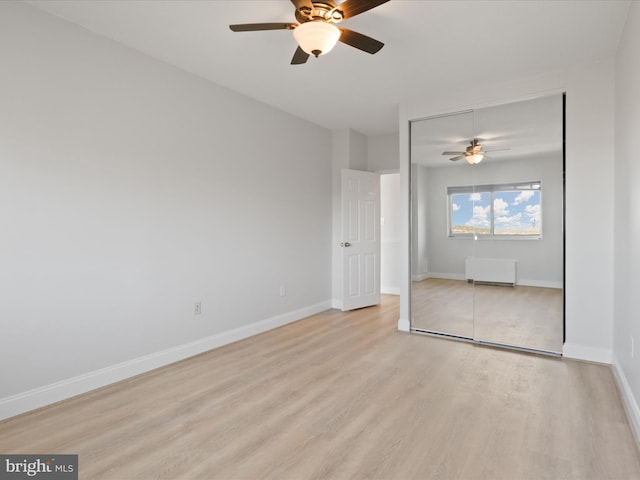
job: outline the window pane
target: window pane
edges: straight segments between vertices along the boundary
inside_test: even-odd
[[[540,190],[521,190],[519,191],[498,191],[494,192],[494,235],[541,235],[541,213]]]
[[[480,192],[478,193],[452,194],[450,207],[451,211],[451,235],[476,233],[479,234],[490,234],[490,192]]]

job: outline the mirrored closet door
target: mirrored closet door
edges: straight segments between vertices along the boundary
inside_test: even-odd
[[[563,95],[555,95],[412,121],[411,127],[411,330],[551,353],[561,353],[563,341],[564,311],[563,304],[563,199],[564,195],[563,164]]]

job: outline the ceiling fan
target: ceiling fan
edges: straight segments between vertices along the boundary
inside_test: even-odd
[[[385,3],[390,0],[347,0],[337,5],[334,0],[290,0],[295,7],[295,18],[300,23],[268,23],[234,24],[229,26],[232,31],[237,32],[272,30],[293,30],[294,37],[299,46],[294,53],[291,64],[302,64],[306,62],[311,54],[317,57],[330,51],[338,41],[371,54],[378,52],[385,44],[370,37],[348,29],[336,26],[337,23],[365,12]]]
[[[442,155],[449,156],[453,156],[449,161],[457,161],[464,158],[471,165],[480,163],[484,158],[488,158],[485,154],[498,151],[509,150],[508,148],[502,149],[497,149],[484,152],[483,147],[479,142],[483,140],[479,138],[474,138],[463,152],[449,151],[442,152]]]

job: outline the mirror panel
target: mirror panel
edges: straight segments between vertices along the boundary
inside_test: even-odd
[[[550,352],[561,352],[563,340],[563,111],[563,97],[561,94],[411,122],[412,247],[412,329]],[[478,164],[469,164],[465,155],[453,162],[444,152],[461,152],[478,145],[485,156]]]
[[[474,244],[472,235],[461,236],[454,239],[449,236],[449,200],[446,189],[447,185],[457,185],[461,182],[473,185],[473,172],[464,160],[450,161],[455,155],[442,155],[447,151],[464,151],[469,138],[473,138],[473,112],[467,111],[418,121],[411,124],[412,245],[412,328],[467,338],[474,338],[473,309],[473,284],[465,282],[464,273],[464,258],[473,256]]]
[[[474,309],[475,335],[477,340],[561,353],[563,340],[563,168],[562,94],[476,110],[475,119],[478,136],[486,139],[487,150],[505,148],[510,149],[488,154],[490,159],[474,166],[476,173],[476,187],[489,184],[493,201],[490,222],[494,235],[479,236],[475,248],[475,261],[481,263],[485,260],[497,268],[513,269],[515,287],[496,286],[479,278],[474,289]]]

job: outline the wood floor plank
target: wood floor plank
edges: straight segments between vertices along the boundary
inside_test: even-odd
[[[349,312],[330,310],[301,321],[0,423],[0,453],[79,453],[81,478],[110,480],[147,479],[503,479],[640,479],[640,456],[609,367],[528,354],[397,332],[398,297],[385,296],[380,306]]]

